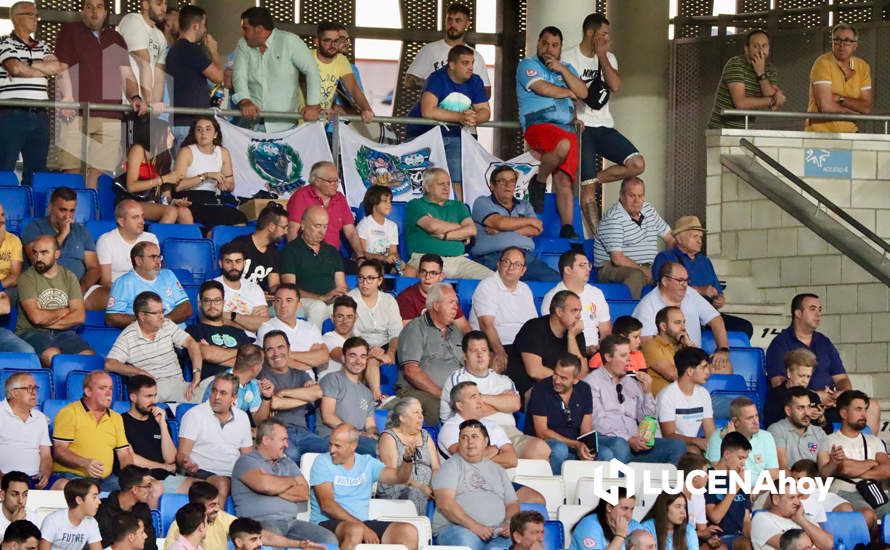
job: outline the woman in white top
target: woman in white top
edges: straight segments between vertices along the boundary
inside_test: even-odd
[[[176,186],[177,196],[185,197],[191,202],[190,209],[196,222],[210,228],[219,225],[246,225],[246,216],[240,210],[220,204],[219,196],[220,192],[231,192],[235,189],[231,157],[229,151],[221,145],[222,141],[221,129],[215,119],[208,116],[199,116],[192,125],[188,135],[184,141],[175,161],[174,171],[184,175]]]

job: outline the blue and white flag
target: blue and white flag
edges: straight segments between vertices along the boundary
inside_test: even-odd
[[[447,171],[447,164],[442,136],[437,126],[410,141],[395,145],[386,145],[377,143],[362,136],[349,126],[341,122],[339,131],[342,171],[348,203],[352,207],[360,207],[368,187],[377,184],[392,188],[393,201],[406,202],[423,195],[422,184],[424,172],[431,167],[441,167]]]
[[[539,162],[529,151],[506,161],[499,159],[487,151],[465,128],[461,133],[461,140],[463,191],[464,201],[471,208],[477,197],[490,195],[489,178],[492,171],[497,167],[504,164],[510,165],[518,173],[518,178],[515,193],[516,198],[527,199],[527,191],[529,183],[537,172]]]
[[[307,183],[311,167],[318,161],[333,161],[322,122],[303,124],[281,132],[269,133],[256,132],[236,126],[221,118],[216,117],[222,132],[223,144],[231,154],[235,184],[234,195],[241,197],[250,197],[262,190],[277,194],[279,198],[288,198],[293,191]]]

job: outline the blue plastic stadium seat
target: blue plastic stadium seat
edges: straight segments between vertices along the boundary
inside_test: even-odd
[[[375,409],[375,421],[378,432],[382,433],[385,429],[386,422],[390,411],[383,409]]]
[[[190,320],[198,320],[198,311],[199,307],[198,298],[198,293],[200,285],[187,284],[183,284],[183,288],[185,291],[188,297],[193,309],[193,314]]]
[[[334,330],[334,325],[333,321],[329,318],[324,320],[321,329],[322,334],[329,332]]]
[[[544,297],[555,285],[557,283],[538,281],[527,281],[526,283],[529,287],[532,293],[536,309],[537,309],[542,316],[550,312],[542,312],[541,309]]]
[[[50,399],[43,403],[42,411],[48,418],[51,425],[54,421],[54,419],[59,410],[68,404],[70,401],[66,399]]]
[[[535,511],[541,514],[545,519],[549,517],[549,513],[548,512],[545,504],[540,503],[520,502],[520,511]]]
[[[469,317],[472,304],[472,297],[480,281],[472,279],[462,279],[457,281],[457,293],[459,302],[465,316]]]
[[[543,221],[543,231],[539,238],[559,238],[559,234],[562,225],[559,214],[557,210],[555,196],[552,192],[545,195],[545,204],[544,211],[537,216]],[[573,217],[572,224],[577,234],[583,236],[584,232],[581,216],[581,210],[579,205],[577,199],[573,199]]]
[[[730,360],[733,366],[733,373],[741,375],[745,379],[748,389],[757,393],[760,406],[764,404],[768,385],[765,370],[765,355],[761,348],[748,347],[746,348],[730,348]]]
[[[398,366],[395,364],[385,364],[380,366],[381,392],[386,395],[395,395],[395,386],[398,375]]]
[[[737,331],[729,331],[728,334],[729,346],[732,348],[743,348],[752,347],[749,339],[745,333]],[[708,353],[713,353],[717,347],[713,334],[710,330],[702,330],[702,349]]]
[[[121,333],[120,329],[108,327],[107,328],[93,327],[87,327],[82,330],[81,336],[90,346],[95,353],[103,357],[107,356],[117,337]]]
[[[29,374],[33,377],[38,388],[37,395],[37,406],[40,407],[44,403],[53,397],[53,389],[52,374],[47,370],[17,369],[2,369],[0,372],[0,387],[4,387],[7,379],[11,376],[18,373],[25,373]]]
[[[870,536],[868,528],[864,518],[860,512],[827,512],[827,522],[822,524],[823,528],[834,536],[834,548],[839,548],[842,542],[844,547],[848,550],[864,550],[870,544]]]
[[[410,260],[407,250],[407,244],[405,238],[404,227],[407,203],[405,202],[392,202],[392,210],[388,218],[396,224],[399,230],[399,235],[398,252],[400,257],[405,261]]]
[[[82,224],[88,221],[98,219],[99,199],[97,191],[93,189],[75,189],[77,197],[76,207],[74,217],[74,221]]]
[[[640,301],[635,300],[606,300],[609,306],[610,318],[613,323],[619,316],[632,316],[634,310]]]
[[[394,293],[397,294],[401,293],[403,290],[415,284],[419,283],[419,278],[403,276],[400,276],[395,279],[394,288]]]
[[[513,413],[517,429],[521,432],[524,431],[524,427],[527,419],[525,413],[521,411],[517,411]]]
[[[0,369],[25,370],[41,370],[42,368],[37,355],[32,353],[12,352],[0,352]]]
[[[117,228],[117,224],[115,220],[99,219],[101,220],[89,220],[85,225],[95,241],[97,241],[101,235]]]
[[[52,360],[51,370],[53,375],[54,398],[59,399],[67,399],[67,380],[69,373],[76,371],[87,372],[97,370],[102,370],[104,367],[104,360],[102,356],[96,355],[57,354]]]
[[[703,387],[710,392],[731,392],[746,391],[748,388],[744,377],[738,374],[711,374],[708,380]]]
[[[53,189],[59,187],[68,187],[74,189],[86,189],[85,181],[80,174],[57,173],[51,172],[35,172],[32,178],[32,189],[34,201],[34,211],[36,216],[44,216],[49,199]]]
[[[111,405],[111,409],[118,413],[122,415],[126,413],[130,408],[130,404],[129,400],[114,400]]]
[[[154,223],[149,227],[149,231],[156,235],[160,244],[163,245],[164,241],[169,238],[190,239],[202,239],[203,235],[201,231],[201,226],[196,224],[166,224]]]
[[[225,244],[230,242],[240,236],[250,234],[256,229],[255,226],[234,226],[220,225],[213,228],[212,240],[217,257],[219,257],[221,247]]]
[[[541,238],[539,237],[535,244],[534,255],[539,256],[546,254],[558,256],[572,249],[576,242],[569,239],[556,237]]]
[[[346,283],[348,288],[350,289],[357,288],[357,275],[351,274],[347,274],[345,277]]]
[[[622,283],[597,283],[593,285],[602,291],[606,300],[633,300],[632,296],[628,287]]]
[[[68,373],[64,386],[66,398],[70,400],[79,399],[83,396],[83,385],[84,379],[92,370],[83,371],[77,370],[73,370]],[[124,398],[123,383],[121,376],[115,373],[108,373],[111,378],[113,391],[112,396],[112,400],[120,400]]]
[[[192,408],[196,404],[190,403],[179,403],[176,408],[176,420],[181,424],[184,416],[188,410]]]
[[[179,439],[178,441],[179,429],[179,422],[172,418],[168,416],[167,421],[168,429],[170,433],[174,446],[178,447]]]
[[[161,246],[165,266],[170,269],[178,268],[189,271],[194,282],[199,284],[216,276],[217,265],[212,241],[205,239],[184,239],[171,237],[166,239]]]
[[[881,534],[882,542],[886,545],[890,545],[890,514],[884,514],[881,519]]]
[[[114,182],[111,176],[105,174],[101,174],[98,179],[99,219],[106,220],[114,220],[115,199]]]
[[[16,173],[12,171],[0,171],[0,186],[19,186],[20,182]]]
[[[555,520],[546,520],[544,527],[544,536],[543,545],[546,550],[562,550],[564,547],[564,530],[562,522]],[[549,516],[545,515],[546,519]]]
[[[7,229],[11,232],[20,235],[25,227],[24,220],[32,216],[32,197],[31,190],[27,187],[8,187],[4,186],[0,188],[0,204],[2,204],[5,210]]]
[[[105,320],[105,311],[91,311],[89,310],[85,312],[85,321],[83,325],[85,327],[106,327]]]
[[[161,525],[161,529],[158,533],[159,537],[166,534],[172,524],[175,520],[175,514],[181,507],[188,503],[188,495],[180,493],[166,493],[160,496],[158,510],[160,515]]]

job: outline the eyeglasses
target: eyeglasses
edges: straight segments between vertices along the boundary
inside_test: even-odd
[[[561,401],[562,409],[567,425],[570,426],[573,424],[573,420],[570,408],[566,407],[565,402]]]
[[[142,255],[143,258],[147,258],[151,260],[154,260],[163,261],[163,255]]]
[[[616,386],[617,397],[619,404],[623,404],[625,401],[625,397],[623,394],[623,386],[620,382]]]
[[[419,275],[422,277],[431,276],[436,277],[438,276],[443,272],[439,271],[433,271],[422,269],[419,270]]]
[[[515,268],[520,269],[526,266],[524,262],[516,262],[510,261],[505,259],[498,262],[506,268]]]
[[[141,312],[147,315],[151,315],[162,316],[164,315],[164,311],[162,310],[158,311],[147,311]]]
[[[360,282],[373,282],[381,278],[378,276],[358,276],[357,279]]]
[[[32,386],[25,386],[13,388],[13,390],[24,390],[30,393],[37,393],[39,389],[39,386],[35,385],[30,385]]]
[[[202,297],[201,302],[207,304],[219,304],[223,302],[225,300],[222,298],[203,298]]]
[[[331,184],[338,183],[340,182],[340,179],[338,178],[329,179],[318,176],[317,176],[315,181],[319,181]]]
[[[689,278],[679,278],[671,276],[666,276],[667,278],[672,280],[678,283],[679,284],[688,284],[689,282]]]
[[[21,12],[16,14],[16,16],[20,16],[33,17],[40,19],[40,16],[35,12]]]
[[[590,263],[588,262],[583,262],[576,264],[576,268],[586,269],[590,269],[592,267]]]
[[[854,39],[841,39],[836,38],[832,39],[833,43],[845,46],[848,45],[857,43],[858,41]]]

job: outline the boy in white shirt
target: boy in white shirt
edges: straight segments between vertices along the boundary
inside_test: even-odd
[[[48,515],[44,520],[41,526],[41,538],[39,550],[83,550],[87,548],[91,550],[101,550],[101,536],[98,523],[94,518],[100,504],[98,483],[95,479],[79,478],[68,481],[63,490],[68,509],[56,511]]]
[[[714,418],[710,393],[703,387],[710,375],[709,357],[702,349],[694,347],[680,349],[675,355],[674,360],[679,378],[667,386],[657,395],[656,406],[657,415],[663,437],[670,437],[684,441],[692,452],[706,452],[708,439],[715,430]],[[704,432],[704,437],[698,437],[700,427]]]

